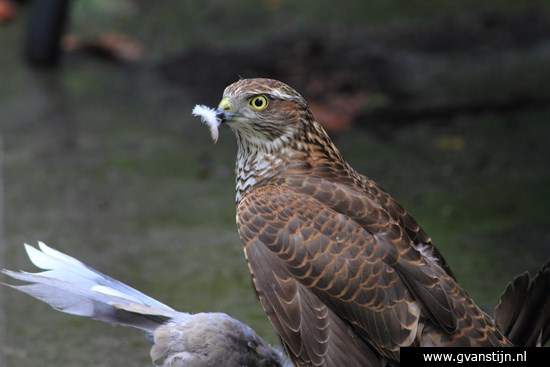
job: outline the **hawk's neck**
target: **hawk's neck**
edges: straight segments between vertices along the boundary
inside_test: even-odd
[[[286,169],[289,163],[289,153],[285,154],[284,150],[275,153],[271,152],[266,152],[261,150],[251,151],[246,151],[239,147],[236,165],[236,203],[238,204],[252,187],[263,183],[274,177],[281,172]]]
[[[237,204],[243,199],[248,191],[255,186],[262,185],[281,174],[290,170],[299,174],[329,177],[358,184],[362,179],[344,160],[337,149],[323,130],[296,136],[287,144],[283,144],[277,149],[263,149],[255,145],[239,144],[236,166],[236,200]]]

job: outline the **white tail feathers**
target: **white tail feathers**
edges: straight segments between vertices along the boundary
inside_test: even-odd
[[[16,272],[5,270],[3,272],[13,278],[34,284],[17,286],[13,285],[9,286],[28,294],[50,305],[60,311],[76,315],[88,317],[110,323],[139,328],[151,332],[169,317],[173,317],[176,312],[162,303],[120,282],[89,267],[76,259],[51,248],[39,241],[39,250],[25,243],[25,248],[32,263],[44,271],[36,273]],[[134,314],[127,315],[119,311],[121,306],[129,306],[140,305],[155,309],[159,315],[158,319],[145,318]]]
[[[65,313],[88,317],[110,323],[138,328],[153,334],[153,345],[150,353],[153,361],[167,367],[193,366],[200,367],[228,366],[289,367],[293,365],[281,351],[264,342],[250,327],[223,313],[201,313],[193,315],[176,311],[164,304],[90,267],[76,259],[49,247],[40,241],[37,248],[25,244],[25,248],[32,263],[44,271],[36,273],[20,272],[1,270],[8,276],[32,284],[20,285],[6,285],[30,295]]]

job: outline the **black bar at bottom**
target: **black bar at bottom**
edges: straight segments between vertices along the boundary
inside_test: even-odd
[[[400,367],[422,366],[431,367],[469,367],[473,366],[480,367],[494,367],[498,366],[507,367],[539,367],[541,362],[545,361],[543,365],[550,362],[550,348],[473,348],[401,348],[400,355]]]

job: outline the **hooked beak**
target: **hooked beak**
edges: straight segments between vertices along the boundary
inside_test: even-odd
[[[226,122],[227,120],[227,113],[218,107],[216,111],[216,117],[220,124],[222,124]]]
[[[221,124],[226,122],[232,119],[233,117],[233,113],[229,112],[231,111],[231,105],[228,99],[224,98],[219,104],[217,109],[216,110],[216,117],[220,123]]]

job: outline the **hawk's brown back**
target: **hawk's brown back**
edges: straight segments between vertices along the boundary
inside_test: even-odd
[[[424,341],[433,340],[439,345],[480,345],[491,346],[508,344],[491,321],[438,265],[426,262],[414,248],[402,227],[376,202],[347,186],[311,176],[280,175],[269,184],[260,186],[251,191],[238,206],[238,226],[256,288],[264,309],[290,351],[300,360],[309,361],[314,365],[336,358],[360,358],[355,361],[375,365],[370,354],[354,356],[350,347],[360,341],[371,347],[358,349],[367,352],[374,350],[390,360],[398,360],[400,346],[421,345]]]

